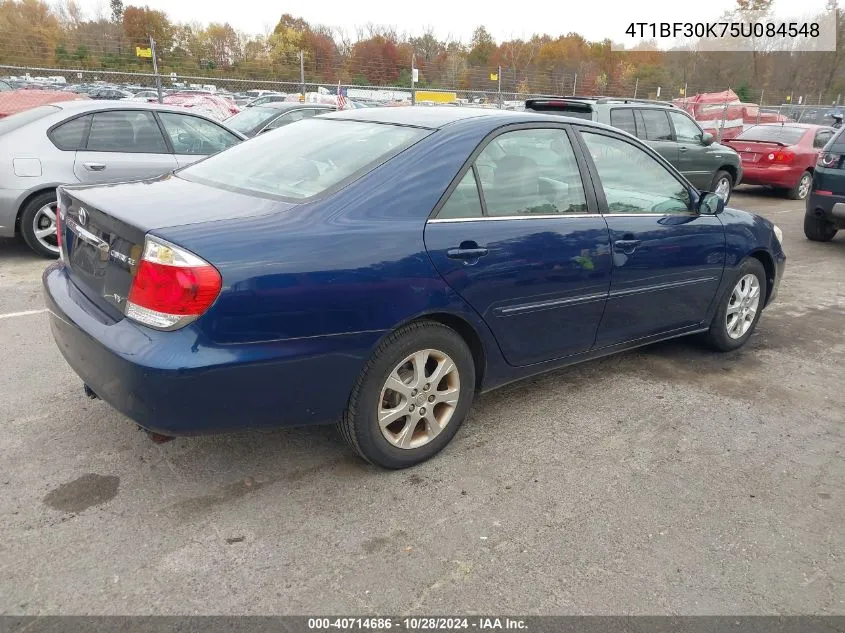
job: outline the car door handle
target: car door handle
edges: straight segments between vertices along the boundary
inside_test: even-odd
[[[629,255],[632,254],[641,243],[641,240],[627,239],[625,240],[616,240],[614,243],[614,250],[618,252],[622,252]]]
[[[102,163],[92,162],[84,162],[83,165],[87,170],[92,171],[102,171],[106,169],[106,165]]]
[[[679,149],[680,152],[684,152],[688,151],[688,148],[684,146],[681,146]]]
[[[488,248],[476,247],[474,248],[455,248],[447,250],[447,256],[452,259],[470,260],[477,259],[488,254]]]

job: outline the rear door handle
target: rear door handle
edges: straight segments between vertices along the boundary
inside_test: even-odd
[[[689,149],[687,147],[683,146],[682,145],[679,149],[680,152],[685,152]]]
[[[102,163],[92,162],[84,162],[83,164],[86,169],[90,171],[102,171],[106,169],[106,165]]]
[[[477,248],[455,248],[447,250],[447,256],[452,259],[470,260],[477,259],[488,254],[488,248],[475,247]]]
[[[618,252],[622,252],[626,254],[630,254],[634,252],[639,245],[641,244],[641,240],[627,239],[629,240],[616,240],[614,243],[614,250]]]

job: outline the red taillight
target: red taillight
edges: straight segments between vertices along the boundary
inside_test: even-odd
[[[784,150],[779,150],[768,154],[764,158],[766,161],[777,164],[789,164],[793,162],[795,155],[793,152]]]
[[[833,195],[833,191],[823,190],[816,190],[812,193],[819,195],[831,196]]]
[[[126,316],[156,329],[170,330],[179,328],[194,320],[206,311],[216,299],[222,286],[221,275],[212,265],[186,250],[158,239],[148,236],[145,243],[144,253],[132,283],[126,306]]]

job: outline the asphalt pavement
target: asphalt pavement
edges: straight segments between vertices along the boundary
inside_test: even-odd
[[[778,301],[765,311],[755,334],[741,351],[718,355],[685,338],[525,380],[481,397],[458,436],[437,458],[410,470],[390,473],[367,465],[351,454],[333,428],[285,429],[155,443],[102,401],[89,401],[51,339],[41,296],[40,274],[46,264],[11,239],[0,244],[0,614],[590,614],[845,614],[845,233],[827,245],[808,242],[802,234],[803,205],[757,188],[736,192],[731,205],[758,212],[782,226],[788,262]]]

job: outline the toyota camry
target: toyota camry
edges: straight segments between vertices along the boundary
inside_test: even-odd
[[[699,334],[716,350],[731,351],[747,343],[765,307],[775,298],[785,265],[780,229],[762,217],[726,207],[716,194],[699,192],[658,154],[625,132],[582,119],[472,108],[367,108],[333,113],[280,128],[166,176],[131,183],[60,187],[58,213],[61,258],[43,273],[54,340],[91,397],[99,397],[157,436],[183,436],[261,426],[335,423],[356,453],[387,469],[406,467],[434,456],[455,436],[478,393],[542,372],[673,337]]]

